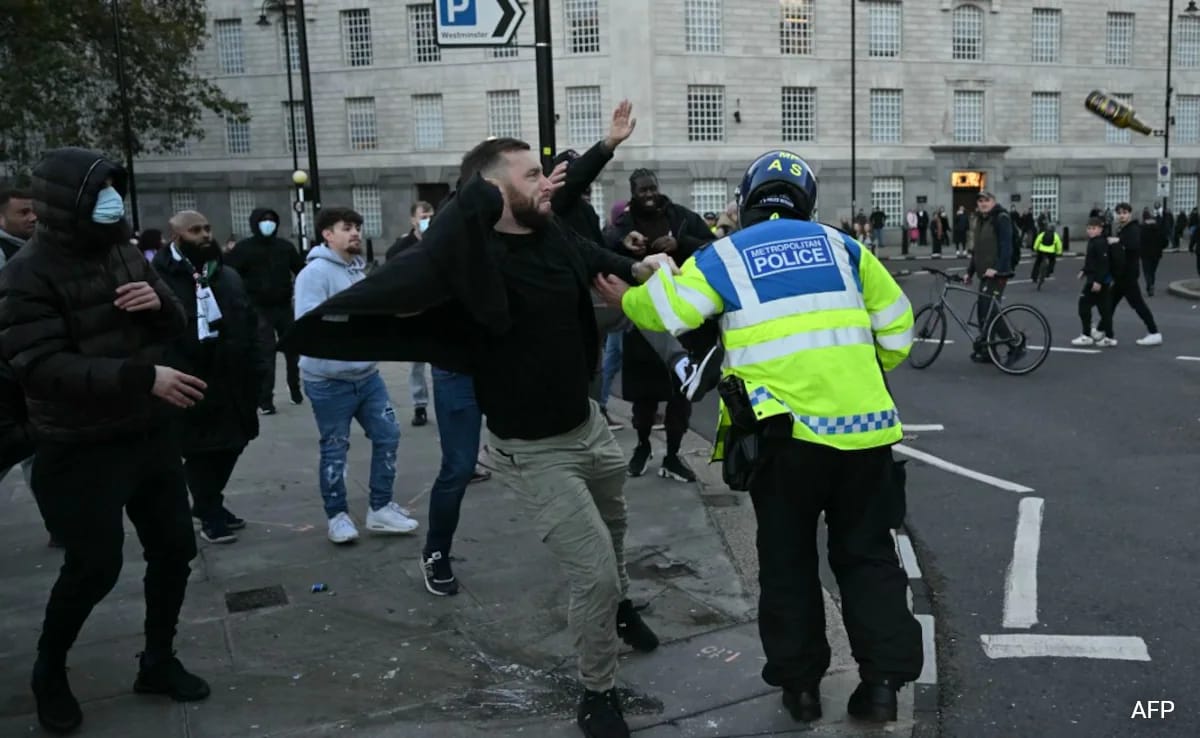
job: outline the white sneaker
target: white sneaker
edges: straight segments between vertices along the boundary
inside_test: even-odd
[[[1080,335],[1071,341],[1072,345],[1077,346],[1091,346],[1097,344],[1097,339],[1087,335]]]
[[[1155,346],[1162,345],[1163,341],[1162,333],[1152,333],[1136,341],[1137,344],[1141,346]]]
[[[336,544],[342,544],[351,542],[358,539],[359,533],[354,522],[346,512],[342,512],[328,520],[328,537],[330,541]]]
[[[1092,329],[1090,334],[1092,339],[1096,342],[1100,341],[1100,340],[1106,336],[1103,332],[1097,329]]]
[[[1117,339],[1105,337],[1102,337],[1101,339],[1095,342],[1095,345],[1101,347],[1113,347],[1118,345]]]
[[[419,522],[411,518],[406,510],[393,501],[379,510],[369,510],[366,519],[366,526],[369,531],[394,534],[404,534],[411,533],[419,527]]]

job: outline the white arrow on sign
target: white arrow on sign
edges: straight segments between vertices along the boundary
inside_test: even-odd
[[[518,0],[437,0],[435,17],[436,29],[436,41],[439,46],[502,46],[510,43],[525,15],[525,10]]]

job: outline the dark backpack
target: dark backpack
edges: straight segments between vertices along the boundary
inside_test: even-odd
[[[1006,210],[996,219],[997,229],[997,238],[999,238],[998,225],[1002,218],[1006,218],[1010,221],[1011,245],[1011,266],[1014,271],[1019,264],[1021,259],[1021,251],[1023,243],[1023,232],[1015,221]]]

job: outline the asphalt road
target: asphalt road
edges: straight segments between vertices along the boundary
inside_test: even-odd
[[[940,734],[949,738],[1153,736],[1200,736],[1200,699],[1192,693],[1200,678],[1196,631],[1200,610],[1200,365],[1176,356],[1200,357],[1200,305],[1165,294],[1167,281],[1195,276],[1194,256],[1186,254],[1166,255],[1159,274],[1159,295],[1148,300],[1166,340],[1160,348],[1135,346],[1145,329],[1127,304],[1119,307],[1114,322],[1120,345],[1094,354],[1054,352],[1033,375],[1011,378],[989,365],[971,364],[965,339],[952,324],[949,344],[932,367],[919,371],[902,365],[890,377],[905,424],[942,424],[945,430],[917,433],[906,445],[955,465],[1033,490],[1017,493],[915,459],[909,465],[909,525],[925,580],[934,593],[939,655]],[[980,637],[1000,634],[1044,636],[1111,636],[1142,639],[1149,661],[1053,656],[989,658]],[[1078,259],[1064,259],[1040,293],[1027,283],[1010,284],[1005,303],[1022,302],[1037,306],[1051,322],[1053,347],[1067,347],[1080,330],[1076,312]],[[934,278],[916,274],[901,281],[916,307],[929,301]],[[1173,700],[1175,709],[1165,717],[1132,718],[1139,700]],[[715,397],[694,408],[693,427],[707,437],[715,423]],[[1041,506],[1041,532],[1027,514],[1019,555],[1013,553],[1022,498],[1029,513]],[[891,263],[892,267],[962,267],[961,260]],[[1016,647],[1035,654],[1043,641],[1018,641]],[[1113,642],[1088,640],[1083,644],[1106,652]],[[1118,643],[1139,658],[1136,640]],[[1005,617],[1006,588],[1011,590],[1009,627]],[[1018,277],[1027,276],[1029,260],[1019,267]]]

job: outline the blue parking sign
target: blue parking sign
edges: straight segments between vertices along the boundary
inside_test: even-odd
[[[440,23],[445,26],[474,26],[477,22],[476,0],[438,0]]]

